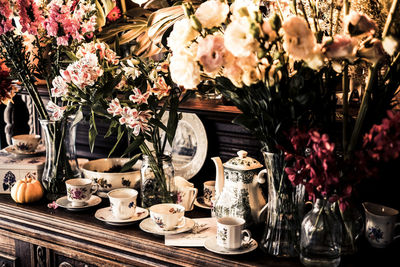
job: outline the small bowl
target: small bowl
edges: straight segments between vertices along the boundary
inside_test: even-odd
[[[14,147],[17,151],[24,152],[31,152],[35,151],[40,142],[41,138],[41,136],[40,135],[30,134],[25,134],[21,135],[16,135],[12,137],[12,143]]]
[[[99,189],[97,194],[102,197],[107,197],[107,193],[112,190],[119,188],[139,188],[140,182],[140,171],[141,161],[136,162],[136,164],[132,167],[132,171],[126,172],[109,172],[112,168],[121,167],[131,159],[128,158],[106,158],[102,159],[92,160],[83,164],[81,169],[85,177],[91,179],[99,185]]]

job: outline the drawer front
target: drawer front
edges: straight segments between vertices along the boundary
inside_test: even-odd
[[[1,253],[0,254],[0,267],[14,267],[18,266],[16,264],[17,258],[13,256]]]
[[[54,265],[52,266],[59,267],[95,267],[95,265],[92,265],[75,259],[69,258],[65,256],[58,254],[55,251],[54,253]]]

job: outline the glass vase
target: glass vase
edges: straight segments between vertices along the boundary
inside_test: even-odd
[[[41,181],[46,191],[46,197],[50,200],[54,200],[66,194],[65,181],[69,179],[79,177],[81,173],[79,169],[77,161],[75,144],[76,136],[76,124],[73,124],[74,117],[69,117],[59,121],[47,120],[39,120],[45,137],[46,159]]]
[[[263,237],[261,241],[261,249],[266,253],[280,257],[295,257],[299,255],[298,251],[300,238],[300,226],[301,220],[299,216],[299,208],[303,207],[304,191],[301,187],[293,187],[284,170],[284,166],[285,162],[283,153],[272,153],[264,151],[263,152],[267,172],[268,192],[268,209],[265,228]]]
[[[311,211],[305,215],[301,227],[300,257],[300,261],[306,266],[338,266],[341,259],[341,250],[342,228],[341,220],[334,211],[331,203],[325,199],[317,199],[314,203]]]
[[[140,186],[141,194],[141,204],[143,208],[147,208],[153,205],[163,203],[176,203],[176,191],[174,177],[174,169],[170,155],[165,155],[160,157],[156,157],[152,155],[143,155],[143,159],[141,167],[141,188]]]

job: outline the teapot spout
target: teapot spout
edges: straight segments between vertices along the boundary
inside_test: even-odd
[[[216,169],[216,182],[215,187],[216,191],[215,194],[216,200],[222,191],[224,184],[224,170],[222,162],[223,161],[219,158],[221,157],[214,157],[210,159],[212,159],[215,165]]]

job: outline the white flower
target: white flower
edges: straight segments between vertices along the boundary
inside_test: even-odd
[[[223,72],[223,76],[227,77],[236,87],[241,87],[243,86],[242,77],[243,71],[241,67],[239,66],[237,58],[235,58],[231,53],[227,58],[227,63],[224,67]]]
[[[396,52],[399,47],[399,42],[395,38],[391,36],[388,36],[384,38],[382,43],[384,51],[391,56],[393,56],[395,52]]]
[[[226,51],[224,44],[224,38],[221,36],[208,35],[206,38],[200,40],[198,45],[197,56],[201,65],[203,66],[204,70],[208,73],[212,73],[217,71],[221,68],[225,61],[225,57]]]
[[[229,6],[225,3],[219,0],[210,0],[201,4],[197,10],[196,9],[195,15],[200,22],[204,28],[211,28],[219,26],[225,21],[229,12]]]
[[[179,53],[174,53],[170,59],[170,71],[172,80],[177,84],[184,87],[186,89],[195,89],[201,81],[200,74],[200,67],[197,61],[195,61],[195,56],[188,49],[184,49]]]
[[[128,60],[126,61],[127,65],[121,63],[122,67],[122,69],[124,72],[126,77],[128,78],[132,78],[134,80],[141,74],[140,70],[132,63],[132,60]]]
[[[239,57],[246,57],[255,52],[259,45],[257,41],[251,33],[250,30],[250,24],[247,18],[243,17],[235,20],[230,23],[226,28],[224,38],[225,36],[224,42],[225,46],[234,56]]]
[[[49,101],[46,106],[46,109],[49,111],[51,119],[57,121],[61,119],[62,119],[64,112],[67,107],[68,106],[61,107],[54,103],[55,102]]]
[[[68,85],[64,78],[61,76],[56,76],[52,82],[53,87],[51,89],[51,93],[53,97],[62,97],[67,95],[68,93]]]
[[[138,105],[145,103],[145,104],[149,103],[147,101],[150,93],[148,90],[146,93],[142,94],[140,90],[138,88],[134,88],[133,90],[134,94],[129,96],[129,100],[133,102],[133,103],[140,104]]]
[[[199,34],[198,32],[191,27],[191,22],[187,19],[185,18],[181,20],[176,22],[175,23],[173,29],[170,35],[167,39],[167,43],[170,49],[174,52],[178,51],[188,46],[190,42],[196,38]]]
[[[284,48],[293,58],[297,60],[306,59],[310,56],[313,51],[316,44],[316,40],[312,31],[308,27],[306,21],[302,18],[294,16],[285,21],[282,27],[284,31]]]
[[[230,8],[231,11],[235,19],[244,16],[249,16],[253,19],[255,18],[255,14],[259,11],[259,6],[257,3],[260,1],[246,0],[238,0],[233,2]]]
[[[324,66],[324,55],[322,51],[322,45],[317,44],[314,48],[314,50],[313,51],[305,61],[310,68],[318,71],[319,70]]]
[[[113,116],[117,116],[121,115],[122,109],[118,98],[114,98],[116,99],[111,100],[111,103],[109,103],[109,109],[108,107],[107,112],[113,115]]]

